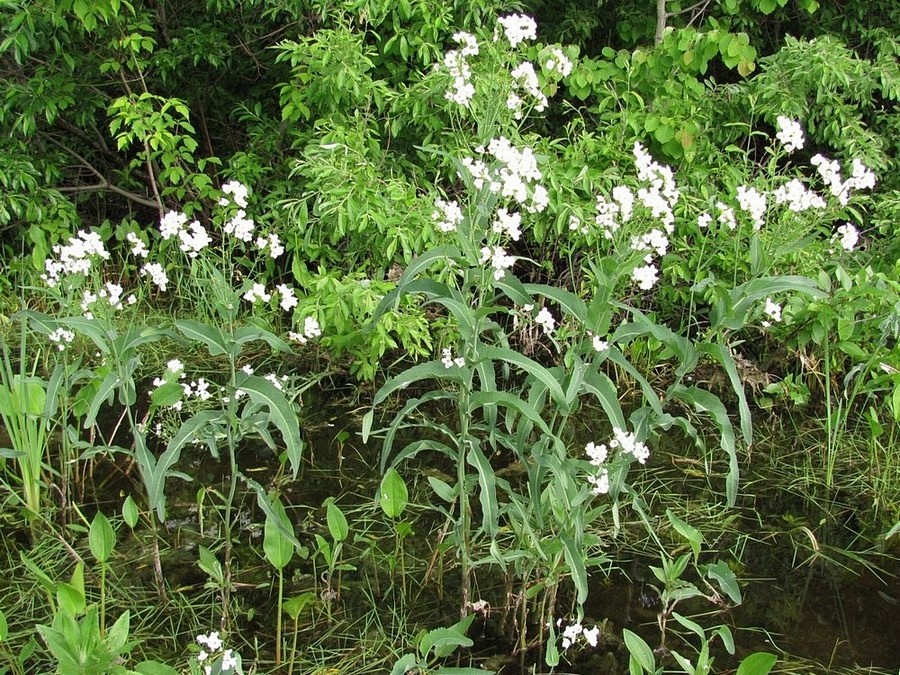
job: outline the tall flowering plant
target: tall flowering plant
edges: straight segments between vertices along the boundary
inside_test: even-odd
[[[454,484],[431,476],[429,482],[450,524],[462,574],[461,614],[482,608],[484,599],[474,597],[474,566],[485,563],[501,566],[512,580],[505,609],[514,616],[521,650],[530,647],[532,638],[547,646],[547,663],[558,662],[555,631],[560,585],[572,583],[579,622],[589,592],[588,571],[601,568],[605,558],[596,530],[605,515],[617,523],[620,498],[642,502],[627,481],[631,466],[647,464],[655,432],[677,426],[701,443],[701,437],[687,417],[666,411],[659,395],[626,355],[629,343],[645,336],[661,341],[678,360],[678,380],[668,388],[666,399],[710,413],[720,430],[721,443],[728,456],[727,500],[736,499],[738,474],[735,434],[723,403],[709,391],[682,383],[705,352],[729,367],[737,392],[744,394],[728,352],[719,345],[695,345],[616,297],[622,283],[645,290],[655,286],[673,227],[679,192],[670,169],[656,163],[640,144],[633,148],[640,190],[615,189],[611,199],[597,196],[597,220],[602,239],[614,239],[638,207],[651,227],[630,233],[629,248],[602,255],[592,267],[597,286],[584,297],[557,286],[524,282],[518,277],[535,263],[517,254],[530,226],[549,206],[540,157],[528,143],[517,139],[517,119],[529,109],[540,111],[547,101],[539,78],[521,75],[530,69],[520,64],[510,72],[508,98],[474,81],[469,60],[481,53],[482,45],[473,35],[455,34],[459,46],[443,62],[452,84],[445,97],[462,109],[461,115],[501,109],[497,101],[505,101],[507,122],[497,114],[478,129],[507,129],[458,156],[447,157],[463,190],[434,199],[434,227],[441,243],[412,261],[376,313],[376,319],[395,309],[402,298],[416,295],[425,303],[442,307],[457,330],[456,340],[442,349],[440,358],[413,366],[387,381],[375,395],[374,407],[413,386],[418,388],[383,430],[382,472],[427,451],[447,456],[457,468]],[[530,18],[518,16],[501,18],[494,40],[513,48],[534,37]],[[622,409],[618,383],[609,376],[617,371],[638,384],[643,400],[627,417]],[[517,347],[517,335],[528,330],[553,358],[548,366]],[[427,407],[450,404],[456,413],[454,425],[428,419]],[[578,430],[579,415],[587,404],[600,410],[602,422],[588,430]],[[569,68],[564,52],[550,49],[545,67],[558,77]],[[394,446],[400,428],[420,426],[424,433],[400,449]],[[373,433],[374,409],[364,417],[364,438]],[[512,476],[497,467],[501,463],[520,467]],[[741,425],[749,444],[749,415],[745,415]],[[522,108],[522,90],[528,93],[528,108]],[[598,437],[578,439],[585,432]],[[528,628],[533,619],[537,636]]]

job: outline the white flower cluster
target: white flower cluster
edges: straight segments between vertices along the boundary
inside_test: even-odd
[[[490,247],[486,246],[480,250],[480,260],[481,264],[486,264],[489,260],[493,271],[494,280],[499,280],[503,277],[505,270],[511,268],[515,262],[515,257],[507,254],[501,246]]]
[[[256,241],[257,248],[262,252],[265,252],[268,248],[268,254],[272,259],[276,259],[285,252],[279,236],[275,233],[270,233],[265,237],[258,237]]]
[[[207,635],[200,635],[196,637],[197,643],[201,645],[201,649],[196,658],[198,663],[202,665],[203,671],[205,675],[210,675],[213,671],[213,667],[208,661],[216,658],[217,653],[221,650],[220,661],[217,673],[218,672],[222,673],[230,671],[236,671],[240,664],[240,657],[231,649],[226,649],[222,650],[223,645],[218,632],[212,632]]]
[[[232,217],[227,221],[223,227],[223,231],[227,234],[233,236],[237,239],[244,242],[249,242],[253,239],[255,224],[253,220],[247,217],[246,212],[242,209],[238,209]]]
[[[580,640],[582,640],[595,649],[599,645],[600,627],[595,625],[591,630],[586,628],[579,622],[568,625],[563,629],[561,639],[561,644],[564,650],[568,649]],[[562,623],[562,619],[556,621],[558,628]]]
[[[40,277],[51,287],[55,287],[62,277],[75,274],[86,275],[90,272],[92,264],[94,258],[109,259],[110,255],[98,234],[87,230],[78,231],[77,236],[71,237],[65,245],[54,245],[52,250],[57,259],[49,258],[45,261],[45,273]]]
[[[85,290],[82,296],[81,309],[85,318],[91,319],[93,316],[91,309],[97,301],[103,300],[111,307],[115,310],[119,310],[123,309],[122,297],[125,289],[120,285],[110,282],[106,282],[96,294],[89,290]],[[132,293],[126,299],[126,304],[133,305],[138,301]]]
[[[496,214],[492,224],[492,231],[501,234],[506,233],[513,241],[518,241],[521,235],[521,214],[517,212],[510,213],[504,208],[500,208]]]
[[[458,50],[451,50],[446,53],[443,60],[443,64],[453,79],[452,87],[445,93],[445,98],[467,108],[476,91],[471,81],[471,69],[465,57],[478,55],[479,51],[477,40],[473,35],[461,31],[454,34],[453,38],[462,48]]]
[[[164,292],[167,290],[168,278],[165,270],[161,263],[147,263],[142,267],[140,272],[141,276],[150,276],[152,281],[160,290]]]
[[[298,305],[298,300],[296,297],[294,289],[284,284],[280,284],[275,287],[277,292],[281,297],[279,303],[283,311],[289,311]]]
[[[463,220],[463,215],[461,209],[456,201],[447,201],[439,198],[435,200],[435,210],[431,216],[436,223],[438,228],[441,232],[448,233],[454,231]]]
[[[667,234],[671,234],[674,230],[674,216],[673,209],[680,196],[680,192],[675,184],[674,175],[670,167],[662,165],[654,161],[639,142],[635,142],[633,150],[638,179],[650,185],[638,191],[638,198],[644,206],[651,210],[653,216],[660,219]]]
[[[272,297],[272,295],[266,291],[264,283],[253,283],[251,287],[243,294],[242,298],[252,304],[256,304],[259,301],[266,303],[270,301]]]
[[[513,87],[507,98],[507,108],[513,111],[514,119],[522,119],[525,100],[519,95],[521,91],[535,100],[534,109],[540,113],[546,109],[548,102],[547,98],[541,90],[534,67],[530,62],[524,61],[511,72],[513,80]]]
[[[441,361],[445,369],[448,369],[454,366],[461,367],[465,366],[465,359],[461,357],[454,358],[450,349],[448,348],[443,348]]]
[[[131,255],[142,258],[147,258],[149,251],[144,241],[134,232],[129,232],[126,236],[127,241],[132,244]]]
[[[541,327],[545,335],[551,335],[556,325],[556,320],[546,307],[542,307],[535,319],[535,323]]]
[[[836,160],[829,160],[820,154],[815,154],[810,161],[817,168],[818,172],[829,188],[832,195],[837,198],[841,205],[847,205],[853,190],[871,189],[875,187],[876,179],[875,174],[863,164],[862,160],[856,159],[852,160],[851,176],[844,182],[841,177],[840,166]]]
[[[764,216],[767,206],[766,196],[751,186],[740,185],[737,189],[737,197],[740,208],[745,211],[750,215],[755,230],[760,230],[764,223]]]
[[[462,159],[462,163],[470,173],[475,189],[479,190],[486,185],[491,192],[513,200],[519,204],[524,205],[527,211],[534,213],[543,211],[549,203],[547,190],[537,182],[543,177],[537,165],[537,160],[531,148],[526,147],[519,151],[508,139],[502,136],[491,140],[486,149],[481,145],[474,150],[480,155],[487,154],[493,157],[500,165],[491,169],[484,160],[467,157]]]
[[[777,129],[776,138],[783,146],[786,152],[790,154],[796,150],[804,147],[805,141],[802,128],[799,122],[780,115],[777,118]]]
[[[597,468],[596,472],[586,477],[595,495],[607,494],[610,488],[609,475],[608,469],[604,466],[608,461],[612,452],[618,450],[620,455],[625,454],[632,455],[640,464],[645,464],[650,454],[649,448],[642,442],[638,441],[633,433],[614,427],[613,432],[613,438],[606,444],[596,444],[590,441],[584,448],[591,465]]]
[[[498,21],[501,25],[503,29],[504,35],[509,42],[511,47],[515,48],[520,43],[526,40],[536,40],[536,22],[530,17],[520,14],[515,14],[499,18]]]
[[[799,179],[795,178],[776,189],[772,194],[777,204],[787,203],[789,211],[799,213],[811,209],[822,209],[826,207],[826,203],[818,194],[811,190]]]
[[[160,220],[160,232],[164,240],[178,237],[180,249],[193,259],[211,243],[211,239],[203,226],[197,220],[187,223],[188,218],[186,214],[175,211],[169,211]]]
[[[313,317],[306,317],[304,320],[304,324],[303,331],[300,333],[291,331],[288,335],[290,339],[304,345],[310,340],[321,336],[322,332],[319,322]]]
[[[73,332],[61,327],[59,327],[48,334],[48,339],[56,345],[59,351],[63,351],[66,347],[69,344],[74,341],[75,335]]]
[[[602,195],[596,195],[596,214],[595,221],[607,239],[612,239],[613,235],[623,224],[628,222],[632,216],[635,199],[634,194],[628,186],[615,186],[612,191],[612,199],[608,200]]]
[[[551,57],[545,63],[545,70],[558,73],[562,77],[566,77],[573,71],[573,64],[569,58],[558,48],[551,48]]]
[[[769,298],[767,296],[765,303],[764,311],[771,321],[767,320],[762,321],[762,327],[769,327],[772,322],[780,322],[782,319],[782,307],[774,302]]]
[[[592,348],[597,352],[601,353],[607,351],[609,348],[609,343],[598,335],[593,334],[589,332],[592,342]]]
[[[721,225],[725,225],[730,230],[734,231],[737,227],[737,223],[735,214],[733,208],[720,201],[715,205],[718,211],[717,222]]]
[[[852,252],[856,247],[859,240],[859,233],[856,227],[850,223],[845,223],[845,224],[837,228],[837,233],[833,236],[833,240],[839,240],[841,246],[845,251]]]
[[[247,198],[248,196],[248,188],[238,181],[233,180],[226,183],[222,186],[221,190],[223,194],[219,201],[219,206],[228,206],[232,202],[241,208],[246,208],[248,204]],[[229,195],[230,197],[223,195]]]

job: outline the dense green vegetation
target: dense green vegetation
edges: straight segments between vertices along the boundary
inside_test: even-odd
[[[616,1],[246,0],[167,1],[1,0],[0,5],[0,243],[1,445],[0,671],[14,673],[526,673],[892,672],[900,666],[895,632],[900,547],[900,114],[900,9],[895,2],[787,0]]]

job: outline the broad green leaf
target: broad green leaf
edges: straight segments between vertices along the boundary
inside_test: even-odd
[[[479,358],[494,361],[501,361],[517,367],[533,376],[546,386],[553,400],[561,405],[565,406],[565,395],[559,382],[548,370],[533,360],[514,350],[502,347],[486,346],[480,350]]]
[[[566,535],[560,535],[560,539],[563,545],[564,556],[570,572],[577,592],[576,599],[579,605],[583,605],[587,601],[588,593],[587,574],[583,558],[583,554],[570,537]]]
[[[144,661],[135,665],[135,672],[141,675],[179,675],[179,671],[167,665],[154,661]]]
[[[457,393],[440,390],[433,390],[420,397],[408,400],[404,406],[395,416],[384,439],[380,460],[380,470],[383,474],[393,451],[394,440],[400,429],[412,426],[418,426],[418,422],[412,422],[408,425],[403,423],[409,415],[421,405],[443,400],[455,401]],[[395,465],[400,461],[395,458],[391,465]]]
[[[7,638],[9,633],[7,621],[5,615],[1,609],[0,611],[0,642],[4,642]]]
[[[741,662],[737,670],[736,675],[769,675],[777,660],[777,656],[773,654],[765,652],[756,652],[744,658]]]
[[[378,390],[373,401],[373,406],[377,406],[395,391],[405,388],[415,382],[430,379],[443,379],[455,381],[461,381],[460,368],[455,367],[447,368],[439,361],[430,361],[409,368],[402,373],[390,379]]]
[[[118,654],[127,644],[130,627],[130,610],[125,610],[121,616],[117,619],[111,628],[107,631],[106,642],[107,646],[114,654]]]
[[[236,388],[245,392],[254,403],[262,405],[268,409],[269,421],[278,428],[286,445],[287,453],[294,476],[298,473],[302,456],[303,444],[300,433],[300,423],[295,409],[280,390],[264,378],[256,376],[247,376],[242,374],[237,377]]]
[[[489,392],[475,392],[469,397],[470,405],[469,410],[470,414],[480,408],[492,406],[502,406],[514,410],[537,425],[545,434],[551,435],[550,429],[533,406],[514,395],[507,392],[491,391]]]
[[[698,562],[701,545],[703,542],[703,535],[698,529],[690,525],[676,516],[671,509],[667,509],[666,514],[674,529],[690,544],[694,557],[695,564]]]
[[[458,495],[457,490],[455,486],[450,486],[448,483],[430,475],[427,480],[439,498],[446,502],[450,503],[454,501]]]
[[[390,675],[405,675],[410,672],[412,672],[416,669],[417,661],[415,654],[405,654],[395,663],[391,671]]]
[[[618,397],[618,390],[612,380],[604,373],[597,371],[587,371],[584,378],[584,387],[586,391],[594,395],[607,417],[611,425],[620,429],[626,429],[625,418]]]
[[[282,604],[282,609],[293,621],[297,621],[301,612],[309,605],[314,605],[317,599],[316,592],[308,591],[295,596],[291,597]]]
[[[692,620],[685,617],[676,612],[672,612],[672,616],[680,625],[696,634],[699,637],[701,641],[706,639],[705,632],[701,626]]]
[[[496,478],[492,467],[480,448],[473,443],[467,454],[467,462],[477,470],[480,490],[479,495],[482,511],[482,527],[492,540],[496,535],[498,530],[499,512],[496,491]]]
[[[104,378],[100,384],[90,403],[88,411],[83,424],[83,429],[89,429],[93,427],[101,406],[111,400],[116,388],[119,383],[119,379],[116,373],[110,372]]]
[[[267,514],[264,526],[263,550],[266,558],[279,572],[289,563],[293,556],[294,546],[289,537],[283,533],[292,531],[292,526],[284,507],[277,495],[270,495],[271,512]]]
[[[137,524],[139,517],[139,510],[134,500],[131,495],[128,495],[123,503],[122,510],[123,519],[129,527],[133,529]]]
[[[720,431],[720,445],[727,455],[729,463],[729,469],[726,479],[726,500],[729,507],[733,506],[736,500],[739,478],[739,471],[733,427],[724,405],[716,396],[707,391],[694,387],[685,387],[678,384],[669,389],[669,397],[681,400],[694,406],[698,411],[707,412],[712,416],[714,422]]]
[[[242,474],[241,478],[246,484],[257,496],[257,502],[260,508],[265,514],[267,519],[271,518],[273,523],[277,526],[280,524],[280,515],[273,506],[270,497],[259,483]],[[281,531],[281,535],[291,542],[298,552],[301,557],[305,559],[308,555],[308,549],[300,543],[293,533],[292,528],[288,528]]]
[[[116,541],[116,535],[110,522],[102,512],[98,511],[95,515],[90,525],[89,532],[89,547],[92,554],[98,562],[102,564],[108,562],[110,556],[114,548]]]
[[[329,499],[326,506],[326,519],[329,531],[334,541],[341,542],[345,540],[349,533],[349,528],[347,520],[341,509],[331,500]]]
[[[746,396],[744,385],[737,371],[736,365],[730,351],[724,344],[703,343],[697,346],[698,351],[712,357],[725,369],[732,387],[738,399],[741,429],[745,444],[749,447],[752,443],[752,427],[750,411]]]
[[[733,603],[738,604],[742,603],[742,597],[739,585],[734,573],[725,562],[720,560],[715,563],[706,566],[705,571],[707,577],[717,582],[720,589],[726,593]]]
[[[286,353],[292,353],[291,346],[285,341],[268,330],[257,326],[242,326],[235,331],[234,336],[234,342],[239,345],[246,344],[250,342],[261,340],[265,342],[276,351]]]
[[[404,511],[408,503],[408,490],[402,478],[395,468],[391,467],[386,472],[381,482],[379,493],[379,503],[383,512],[392,520],[398,518]]]
[[[217,327],[202,323],[197,321],[184,319],[175,321],[175,327],[188,339],[192,341],[198,341],[205,344],[211,356],[224,355],[228,353],[229,349],[229,338]]]
[[[452,628],[438,628],[427,632],[423,637],[418,647],[419,651],[423,658],[427,658],[432,649],[436,657],[441,658],[448,656],[459,647],[469,647],[474,644],[472,640],[462,633]]]
[[[654,655],[652,650],[646,642],[640,636],[625,628],[623,632],[624,641],[629,652],[642,670],[648,673],[655,673],[656,668]]]
[[[540,295],[553,301],[568,314],[582,324],[587,321],[587,307],[584,301],[575,294],[565,290],[548,285],[538,284],[525,284],[525,288],[531,295]]]
[[[407,267],[400,279],[396,288],[386,295],[379,304],[373,315],[370,327],[380,320],[381,316],[387,311],[395,309],[400,300],[406,293],[406,287],[436,261],[457,258],[460,254],[459,249],[450,245],[442,245],[429,250],[413,260]]]
[[[84,593],[68,583],[64,582],[60,582],[56,588],[56,592],[57,602],[61,611],[65,612],[72,616],[76,616],[80,614],[85,610],[86,602]]]

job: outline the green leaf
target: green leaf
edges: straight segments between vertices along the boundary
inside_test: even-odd
[[[95,515],[90,525],[89,532],[89,547],[92,554],[98,562],[102,564],[108,562],[110,556],[114,548],[116,541],[116,535],[110,522],[102,512],[98,511]]]
[[[714,358],[726,371],[733,390],[738,398],[741,429],[745,444],[749,447],[752,443],[752,428],[751,415],[743,383],[737,371],[736,365],[729,349],[724,344],[703,343],[697,346],[698,351]]]
[[[777,660],[777,656],[773,654],[765,652],[756,652],[744,658],[741,662],[737,670],[736,675],[768,675],[775,664]]]
[[[563,545],[564,556],[570,572],[577,592],[576,599],[579,605],[583,605],[587,601],[588,593],[587,575],[582,551],[577,547],[571,537],[563,534],[559,537]]]
[[[467,454],[467,462],[477,470],[480,490],[479,495],[482,511],[482,529],[493,539],[496,535],[498,530],[499,512],[496,493],[496,478],[492,467],[479,447],[473,443]]]
[[[268,410],[270,423],[274,424],[279,430],[286,445],[288,456],[294,476],[298,474],[302,457],[303,443],[300,434],[300,423],[295,409],[280,390],[267,380],[257,376],[247,376],[242,373],[237,377],[236,388],[245,392],[253,402],[265,406]]]
[[[373,401],[373,406],[377,406],[395,391],[407,387],[415,382],[430,379],[439,379],[460,381],[459,367],[447,368],[439,361],[430,361],[409,368],[402,373],[390,379],[378,390]]]
[[[565,406],[565,395],[559,382],[548,370],[533,360],[511,349],[493,346],[484,346],[479,353],[479,358],[495,361],[503,361],[519,368],[537,379],[546,386],[552,398],[561,406]]]
[[[282,609],[293,621],[297,621],[301,612],[309,605],[314,605],[317,599],[316,592],[308,591],[295,596],[291,597],[282,604]]]
[[[273,567],[280,571],[289,563],[293,556],[294,546],[289,537],[283,533],[292,531],[292,526],[284,507],[277,495],[272,494],[270,498],[271,509],[267,515],[264,526],[263,550],[266,558]]]
[[[449,503],[453,502],[457,496],[457,490],[455,486],[450,486],[448,483],[430,475],[427,479],[432,488],[440,499]]]
[[[371,325],[377,322],[386,311],[396,308],[399,301],[406,293],[406,287],[436,261],[457,258],[461,254],[457,247],[449,245],[442,245],[429,250],[411,261],[402,275],[396,288],[384,297],[374,312]]]
[[[423,658],[427,658],[432,649],[436,657],[441,658],[448,656],[459,647],[469,647],[474,644],[472,640],[462,633],[453,628],[437,628],[426,633],[419,644],[419,651]]]
[[[219,328],[192,320],[176,320],[175,326],[187,339],[201,342],[205,344],[211,356],[224,355],[228,353],[229,349],[229,339]]]
[[[655,662],[655,658],[652,650],[646,642],[639,636],[628,629],[624,629],[623,632],[624,641],[629,652],[641,669],[649,673],[654,673],[656,669]]]
[[[242,326],[235,331],[234,336],[234,343],[241,345],[251,342],[261,340],[265,342],[276,351],[284,353],[292,353],[292,348],[288,343],[268,330],[257,326]]]
[[[408,490],[402,478],[395,468],[391,467],[386,472],[381,482],[379,493],[379,503],[384,514],[393,520],[399,517],[405,509],[408,503]]]
[[[267,519],[271,518],[273,523],[277,526],[281,523],[280,515],[273,505],[270,497],[259,483],[241,474],[241,478],[247,485],[257,496],[257,502],[260,508],[266,515]],[[308,549],[300,543],[293,533],[292,528],[287,528],[280,533],[289,540],[299,553],[302,558],[308,557]]]
[[[674,529],[690,544],[694,557],[695,565],[698,561],[701,545],[703,542],[703,535],[698,529],[690,525],[679,518],[673,513],[671,509],[667,509],[666,514]]]
[[[0,642],[4,642],[7,638],[9,633],[7,621],[5,615],[1,609],[0,611]]]
[[[685,387],[681,385],[675,385],[669,389],[670,397],[678,399],[693,405],[698,411],[707,412],[712,416],[714,422],[720,430],[720,445],[727,453],[729,464],[729,469],[726,479],[726,500],[729,507],[733,506],[736,500],[739,478],[739,471],[733,427],[723,404],[716,396],[707,391],[694,387]]]
[[[525,284],[524,287],[532,295],[540,295],[555,302],[562,310],[582,324],[587,321],[587,307],[584,301],[575,294],[565,290],[548,285],[538,284]]]
[[[141,675],[179,675],[179,671],[167,665],[154,661],[143,661],[135,666],[135,672]]]
[[[326,509],[326,518],[329,531],[334,541],[341,542],[345,540],[349,533],[349,528],[347,520],[340,508],[330,498],[327,502]]]
[[[723,560],[706,566],[705,571],[707,577],[716,581],[723,592],[726,593],[733,603],[738,604],[742,603],[742,597],[738,582],[734,573]]]
[[[123,518],[127,525],[133,529],[137,524],[139,517],[139,510],[134,500],[130,494],[125,500],[122,507],[122,512]]]

